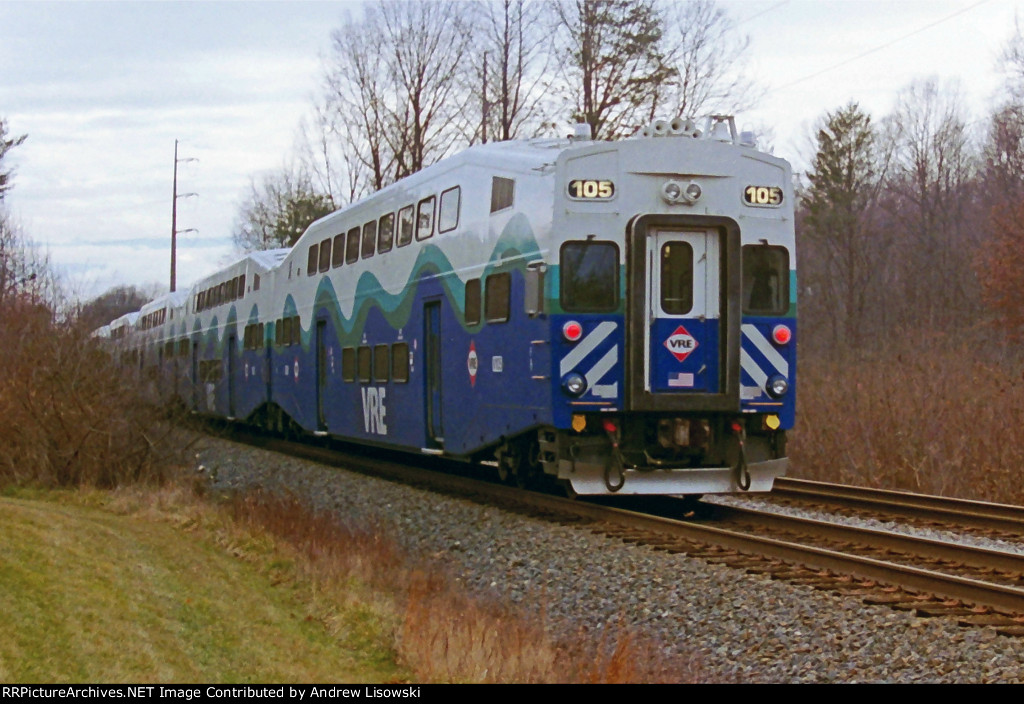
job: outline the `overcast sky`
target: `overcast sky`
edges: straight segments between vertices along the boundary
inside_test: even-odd
[[[46,248],[77,293],[89,297],[117,284],[167,284],[174,140],[180,140],[179,157],[198,159],[179,166],[179,193],[195,192],[199,196],[179,199],[178,228],[199,230],[179,236],[178,287],[183,288],[231,258],[230,232],[252,176],[283,165],[291,152],[299,122],[309,111],[331,33],[346,12],[358,12],[358,2],[105,3],[91,2],[46,3],[0,0],[0,110],[14,135],[27,133],[30,138],[7,157],[18,171],[7,204],[28,235]],[[739,125],[768,125],[774,132],[775,153],[802,167],[809,155],[810,126],[824,113],[855,99],[878,120],[893,109],[898,92],[916,79],[958,80],[979,137],[984,133],[985,118],[1003,81],[995,64],[1000,50],[1012,33],[1019,2],[1011,0],[894,0],[719,0],[750,41],[747,74],[767,91],[757,108],[737,117]]]

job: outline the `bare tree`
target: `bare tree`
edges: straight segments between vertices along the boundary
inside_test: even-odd
[[[332,188],[339,186],[339,170],[344,169],[349,201],[368,191],[377,190],[450,154],[472,131],[466,108],[469,97],[466,63],[470,54],[469,5],[453,0],[426,0],[422,2],[380,0],[365,7],[361,20],[348,16],[341,27],[332,34],[332,50],[324,68],[324,92],[318,110],[317,126],[322,136],[306,141],[317,144],[317,170],[331,175]]]
[[[469,53],[471,33],[466,16],[468,5],[454,0],[424,0],[420,2],[404,2],[400,0],[382,0],[378,9],[382,34],[380,38],[393,84],[394,98],[389,121],[393,129],[387,132],[396,163],[395,178],[402,178],[450,154],[465,132],[465,107],[469,97],[461,80]]]
[[[346,173],[347,200],[355,200],[365,189],[378,190],[394,180],[396,158],[387,132],[395,128],[392,118],[394,108],[393,84],[385,58],[388,49],[382,43],[381,17],[377,7],[367,8],[365,19],[357,21],[348,16],[342,26],[332,33],[332,51],[324,72],[324,90],[322,107],[318,107],[318,123],[323,136],[321,153],[329,170],[329,156],[332,146],[342,154],[336,161],[343,165]]]
[[[258,184],[254,178],[250,184],[250,193],[241,208],[232,237],[235,244],[241,251],[249,251],[291,246],[313,221],[333,211],[335,206],[329,195],[317,192],[312,185],[309,175],[305,171],[283,168],[264,176]]]
[[[982,156],[982,191],[986,206],[990,208],[1000,205],[1010,205],[1020,202],[1024,196],[1024,104],[1009,102],[997,110],[992,116]]]
[[[572,118],[590,124],[593,139],[613,139],[631,134],[652,110],[661,96],[665,83],[673,78],[675,71],[667,62],[663,42],[664,17],[654,0],[561,0],[554,6],[562,43],[557,57],[562,68],[563,89],[572,108]]]
[[[673,73],[661,88],[656,107],[664,109],[667,116],[694,116],[712,112],[736,113],[749,108],[761,95],[744,76],[743,68],[750,37],[738,35],[730,17],[711,0],[692,0],[688,2],[670,2],[666,4],[663,44],[666,64],[673,68]],[[650,118],[655,116],[653,109]]]
[[[472,65],[475,69],[472,77],[470,110],[478,111],[480,117],[469,140],[482,142],[508,140],[537,132],[543,121],[542,106],[547,95],[545,75],[552,58],[548,48],[550,38],[546,31],[550,23],[550,3],[521,0],[485,0],[475,5],[476,11],[471,17],[477,39],[473,45]]]
[[[892,118],[894,157],[887,184],[891,200],[888,207],[896,229],[904,241],[902,295],[913,321],[931,326],[949,319],[951,315],[977,303],[977,292],[972,272],[964,263],[965,253],[974,251],[979,244],[980,229],[970,224],[975,159],[971,149],[961,93],[954,82],[941,88],[935,79],[913,83],[901,92]]]

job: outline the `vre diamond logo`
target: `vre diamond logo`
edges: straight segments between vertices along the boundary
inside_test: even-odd
[[[683,362],[697,347],[698,343],[681,324],[675,330],[665,341],[664,345],[669,351],[679,362]]]

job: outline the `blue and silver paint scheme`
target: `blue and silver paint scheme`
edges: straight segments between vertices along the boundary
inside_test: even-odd
[[[793,424],[795,401],[795,299],[782,314],[754,315],[743,312],[743,247],[764,245],[785,250],[795,273],[791,172],[787,163],[744,144],[730,120],[709,122],[703,133],[680,121],[650,135],[616,142],[541,140],[480,145],[440,162],[313,223],[292,248],[251,254],[191,287],[180,312],[151,335],[174,350],[173,385],[181,401],[198,413],[370,444],[475,461],[494,461],[510,472],[548,475],[585,494],[630,493],[690,494],[767,490],[786,466],[784,434]],[[574,309],[560,291],[569,263],[560,260],[563,246],[590,242],[615,244],[610,302],[599,311]],[[364,249],[367,226],[414,207],[414,232],[408,242],[385,247],[377,240]],[[677,285],[661,259],[690,254],[693,286],[676,300],[664,293]],[[199,295],[240,280],[245,288],[201,305]],[[768,396],[764,384],[780,374],[790,387],[780,399]],[[783,323],[794,336],[786,346],[771,341],[772,329]],[[500,290],[507,291],[507,307],[492,303]],[[562,331],[571,322],[580,334],[571,340]],[[459,204],[438,218],[444,199]],[[670,199],[679,185],[691,198]],[[349,233],[356,231],[356,250],[348,248]],[[326,264],[316,248],[332,249]],[[499,179],[508,202],[496,197]]]

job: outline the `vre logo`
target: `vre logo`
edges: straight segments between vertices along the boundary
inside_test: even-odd
[[[698,344],[695,338],[680,324],[671,335],[665,340],[664,345],[669,351],[679,362],[683,362],[696,348]]]
[[[386,389],[374,387],[361,387],[365,433],[387,435],[386,415],[387,411],[385,403]]]

